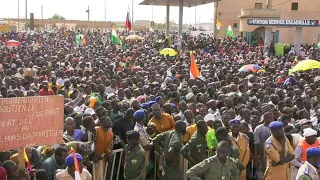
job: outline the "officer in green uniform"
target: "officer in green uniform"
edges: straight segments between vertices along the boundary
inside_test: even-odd
[[[143,177],[141,173],[145,166],[145,152],[141,146],[140,147],[139,140],[140,136],[139,132],[132,130],[131,130],[126,133],[127,137],[127,143],[125,150],[125,159],[124,174],[125,180],[143,180],[147,177]]]
[[[234,160],[238,160],[240,155],[239,151],[237,149],[233,144],[228,134],[228,130],[224,127],[221,127],[216,130],[216,137],[218,142],[222,141],[226,141],[228,142],[230,146],[229,147],[229,157],[233,158]]]
[[[163,164],[164,173],[163,180],[182,180],[182,175],[180,161],[180,153],[183,143],[183,137],[186,133],[186,124],[182,121],[180,120],[175,123],[175,130],[163,132],[164,133],[159,134],[153,139],[154,143],[154,146],[159,154],[164,154],[164,166]],[[160,147],[160,143],[163,143],[163,148]]]
[[[191,137],[191,139],[185,144],[181,150],[181,153],[184,158],[188,160],[189,164],[191,167],[207,158],[206,155],[206,151],[207,147],[206,142],[206,134],[208,130],[208,127],[206,122],[201,120],[199,121],[198,121],[196,125],[197,127],[197,131],[195,135]]]
[[[217,151],[217,155],[214,156],[206,159],[203,161],[197,164],[188,170],[186,174],[189,179],[190,180],[198,180],[199,176],[199,175],[204,174],[206,180],[238,180],[239,178],[239,172],[237,167],[236,166],[235,162],[228,157],[230,149],[229,148],[229,143],[225,141],[220,141],[218,144]]]
[[[296,180],[319,180],[320,178],[318,171],[318,170],[320,167],[320,148],[318,147],[311,147],[306,150],[307,157],[307,161],[299,168],[296,178]]]

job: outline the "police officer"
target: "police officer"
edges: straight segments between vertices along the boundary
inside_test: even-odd
[[[143,173],[141,173],[142,171],[145,167],[145,152],[142,147],[139,143],[140,133],[134,130],[131,130],[126,133],[127,137],[127,144],[125,149],[126,151],[125,156],[126,154],[125,159],[124,174],[125,180],[144,180]]]
[[[228,133],[228,131],[225,127],[221,127],[216,130],[216,137],[218,142],[223,141],[227,141],[229,144],[229,157],[233,158],[235,160],[239,160],[240,153],[237,149],[233,144]]]
[[[217,150],[217,155],[214,156],[206,159],[203,161],[197,164],[188,170],[186,174],[189,179],[192,180],[198,180],[199,175],[203,174],[204,172],[205,178],[207,180],[238,180],[239,176],[239,172],[235,162],[230,158],[228,156],[230,152],[229,145],[229,143],[225,141],[221,141],[218,143]]]
[[[229,126],[231,131],[229,134],[231,140],[234,146],[239,152],[239,169],[241,174],[239,179],[242,180],[246,180],[246,167],[249,161],[250,155],[249,142],[249,138],[244,134],[240,133],[240,120],[234,119],[229,122]]]
[[[313,180],[320,179],[320,177],[317,171],[318,168],[320,168],[320,148],[318,147],[310,147],[312,148],[308,148],[306,152],[307,157],[307,161],[299,168],[296,178],[296,180]]]
[[[265,180],[290,180],[290,176],[287,172],[289,168],[289,162],[294,159],[294,152],[291,145],[290,144],[289,140],[285,137],[283,127],[283,123],[279,121],[274,121],[269,124],[269,127],[272,134],[266,141],[264,150],[267,155],[267,167],[265,173]]]
[[[183,137],[186,133],[186,124],[182,121],[180,120],[175,123],[175,130],[167,131],[157,135],[153,140],[154,142],[154,146],[158,153],[162,155],[162,151],[164,155],[164,164],[163,168],[164,170],[164,174],[163,179],[166,180],[180,180],[182,179],[182,175],[180,161],[180,153],[183,143]],[[162,142],[163,144],[163,151],[160,147],[160,144],[158,144]]]

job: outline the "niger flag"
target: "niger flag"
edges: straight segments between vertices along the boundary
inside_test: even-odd
[[[200,76],[200,72],[197,66],[195,59],[194,51],[191,51],[190,54],[191,54],[191,58],[190,71],[190,79],[195,79],[199,77]]]

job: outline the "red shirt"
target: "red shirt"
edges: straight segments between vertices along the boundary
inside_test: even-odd
[[[39,95],[42,96],[51,95],[55,95],[53,90],[52,89],[48,89],[48,92],[47,92],[43,89],[42,88],[39,92]]]

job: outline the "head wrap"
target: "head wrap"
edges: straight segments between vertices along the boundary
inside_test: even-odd
[[[230,126],[232,124],[240,124],[240,120],[236,119],[232,119],[234,120],[230,120],[229,122]]]
[[[317,131],[316,131],[311,128],[305,128],[307,129],[303,129],[303,135],[304,137],[308,137],[317,135]]]
[[[193,93],[188,93],[186,96],[186,100],[190,100],[194,95]]]
[[[214,114],[207,114],[204,118],[205,123],[206,122],[211,121],[215,121],[216,120]]]

